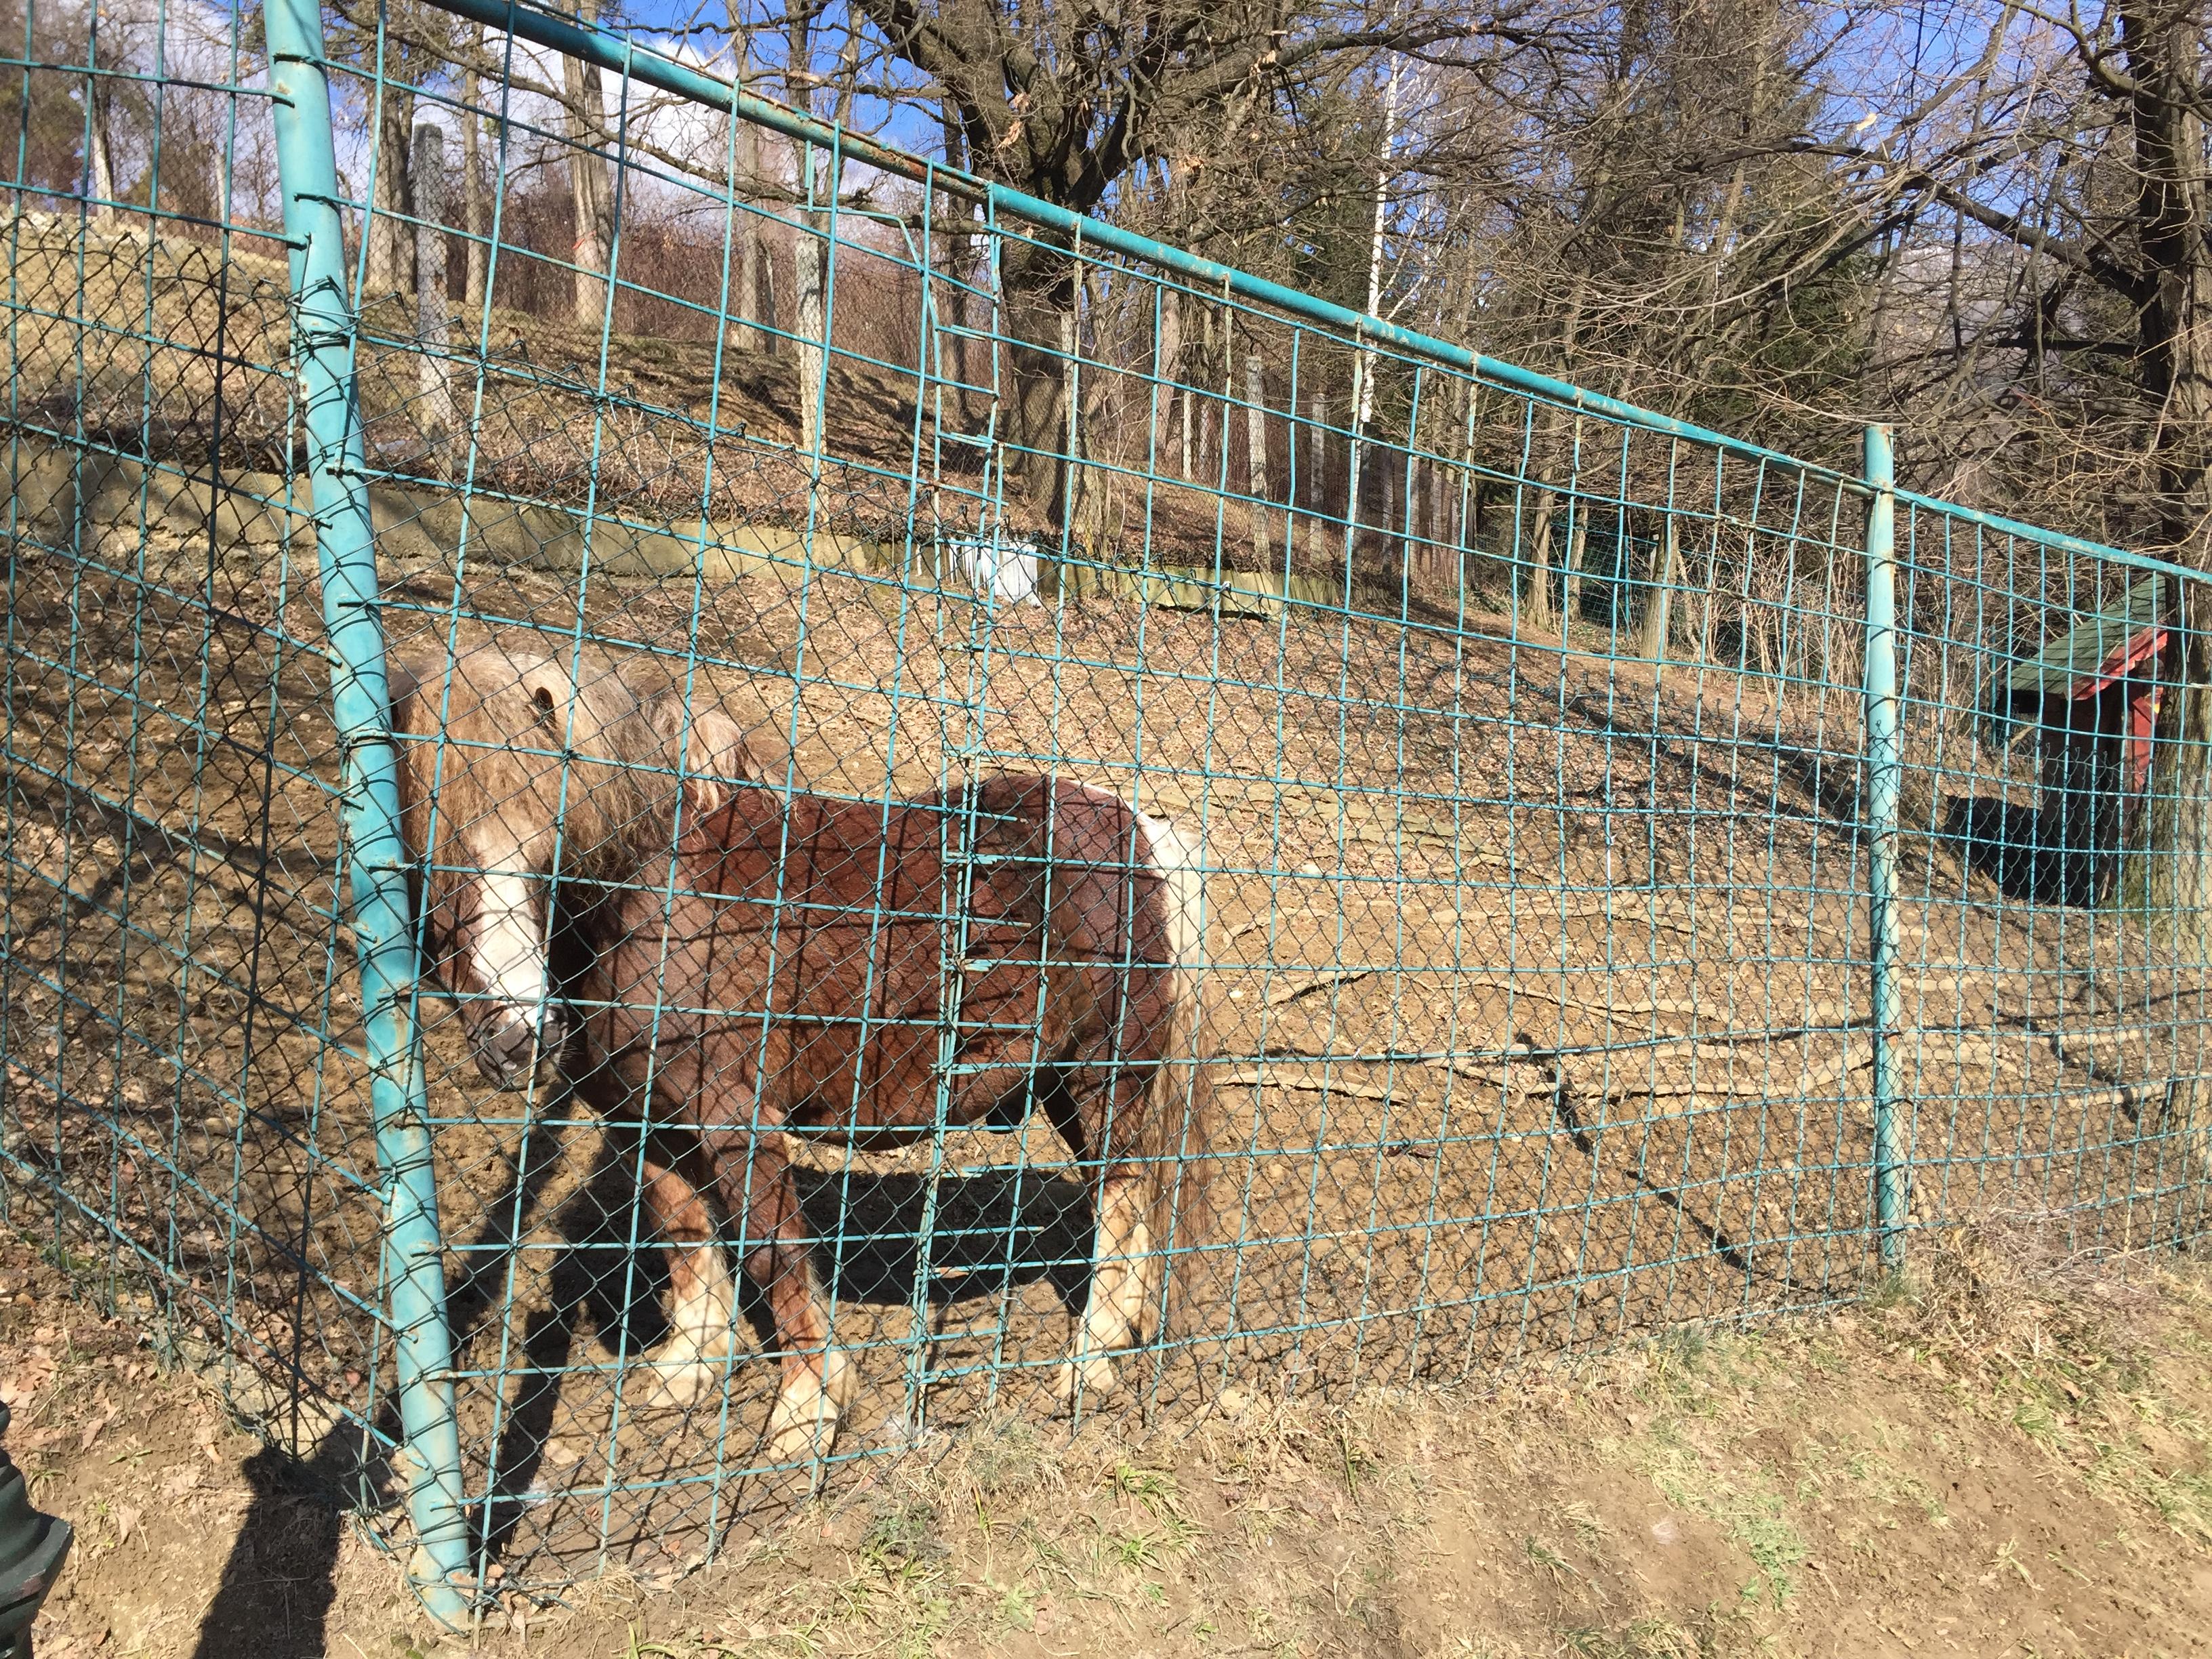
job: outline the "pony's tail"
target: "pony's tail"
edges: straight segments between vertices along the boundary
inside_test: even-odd
[[[1133,1147],[1148,1174],[1145,1216],[1154,1264],[1147,1276],[1146,1320],[1163,1330],[1188,1335],[1201,1328],[1218,1269],[1213,1237],[1215,1094],[1211,1064],[1212,1030],[1206,987],[1207,918],[1204,878],[1206,848],[1200,836],[1178,826],[1147,817],[1142,822],[1155,866],[1167,885],[1168,933],[1175,963],[1174,1012]]]

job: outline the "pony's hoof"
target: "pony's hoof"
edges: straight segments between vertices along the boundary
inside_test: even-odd
[[[1085,1407],[1095,1407],[1114,1395],[1119,1384],[1113,1362],[1106,1355],[1095,1353],[1066,1361],[1060,1369],[1057,1392],[1062,1405],[1072,1409],[1080,1401]]]
[[[763,1449],[769,1463],[805,1466],[810,1468],[810,1479],[818,1484],[821,1468],[833,1447],[839,1425],[839,1411],[827,1398],[810,1389],[808,1398],[796,1401],[788,1393],[780,1395],[767,1427]]]
[[[641,1402],[647,1409],[693,1409],[710,1397],[715,1387],[715,1368],[702,1361],[667,1363],[650,1366],[653,1379]]]

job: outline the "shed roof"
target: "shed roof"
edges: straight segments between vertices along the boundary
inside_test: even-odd
[[[2166,578],[2153,574],[2131,585],[2118,603],[2080,617],[2072,625],[2052,635],[2039,650],[1997,669],[1985,686],[1981,707],[2000,743],[2021,734],[2013,722],[2034,713],[2047,697],[2074,696],[2082,682],[2116,672],[2125,661],[2131,641],[2161,622],[2166,612]]]

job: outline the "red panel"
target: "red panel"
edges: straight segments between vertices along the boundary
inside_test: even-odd
[[[2162,650],[2168,631],[2161,625],[2142,629],[2118,646],[2090,676],[2077,683],[2072,696],[2075,701],[2097,695],[2131,670]]]
[[[2140,791],[2147,785],[2156,720],[2162,696],[2159,688],[2150,687],[2134,699],[2129,708],[2129,727],[2124,747],[2125,772],[2130,790]]]

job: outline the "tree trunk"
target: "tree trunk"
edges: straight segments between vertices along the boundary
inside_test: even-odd
[[[1173,394],[1180,411],[1180,477],[1187,483],[1193,477],[1193,455],[1194,442],[1192,403],[1189,389],[1185,386],[1178,388]]]
[[[1444,547],[1439,551],[1458,604],[1464,606],[1469,569],[1468,550],[1473,532],[1468,519],[1478,486],[1474,468],[1473,424],[1474,383],[1468,376],[1453,377],[1453,394],[1446,409],[1451,428],[1437,447],[1440,454],[1455,450],[1456,467],[1437,467],[1446,476],[1449,491],[1444,499],[1444,532],[1439,538]],[[1469,273],[1461,283],[1458,309],[1450,337],[1453,344],[1468,345],[1477,294],[1476,279]]]
[[[1106,517],[1097,475],[1085,464],[1092,421],[1094,392],[1079,364],[1082,301],[1096,304],[1096,295],[1087,281],[1079,308],[1064,313],[1060,319],[1060,355],[1066,378],[1062,447],[1067,461],[1065,475],[1066,498],[1063,520],[1071,544],[1083,557],[1096,558],[1103,544]]]
[[[1201,310],[1202,334],[1198,362],[1193,371],[1189,392],[1195,398],[1200,385],[1210,382],[1216,354],[1216,309],[1209,304]],[[1198,399],[1198,432],[1194,465],[1202,474],[1208,468],[1208,455],[1213,442],[1214,400],[1209,396]]]
[[[2212,8],[2198,1],[2169,7],[2152,21],[2137,21],[2142,7],[2122,7],[2130,66],[2139,88],[2131,107],[2137,164],[2137,219],[2148,291],[2138,317],[2144,396],[2156,407],[2155,451],[2162,539],[2169,556],[2199,570],[2212,569],[2212,161],[2198,78]]]
[[[370,302],[396,295],[413,295],[416,266],[413,231],[408,222],[415,209],[409,167],[415,100],[412,94],[403,89],[395,52],[386,68],[391,77],[382,88],[376,112],[377,132],[372,215],[368,234],[365,300]]]
[[[1179,293],[1170,289],[1161,295],[1158,326],[1153,346],[1153,384],[1151,389],[1148,465],[1159,465],[1175,410],[1181,352],[1182,309]],[[1188,477],[1188,445],[1186,437],[1183,474]]]
[[[1708,525],[1702,578],[1697,585],[1692,633],[1692,652],[1699,664],[1710,663],[1713,659],[1717,601],[1717,585],[1720,576],[1718,549],[1720,525],[1717,520]]]
[[[1653,665],[1655,690],[1660,682],[1666,659],[1672,597],[1681,571],[1676,519],[1671,511],[1665,515],[1659,552],[1655,566],[1655,585],[1646,605],[1641,655]]]
[[[1385,93],[1382,142],[1382,160],[1376,174],[1364,311],[1371,316],[1379,310],[1387,221],[1388,197],[1400,85],[1400,63],[1394,59]],[[1358,520],[1359,517],[1362,453],[1366,429],[1373,411],[1376,354],[1370,349],[1359,351],[1354,364],[1354,402],[1346,494],[1346,520],[1352,525],[1351,547],[1356,556]]]
[[[760,319],[765,347],[771,354],[780,355],[783,353],[785,336],[782,319],[785,314],[779,283],[777,260],[767,256],[765,246],[759,270],[761,307]]]
[[[1579,615],[1582,580],[1588,533],[1588,507],[1586,503],[1578,503],[1574,515],[1575,526],[1569,544],[1563,591],[1562,628],[1570,631]]]
[[[1266,569],[1272,545],[1268,525],[1272,500],[1268,471],[1267,442],[1265,419],[1265,368],[1260,353],[1248,343],[1244,361],[1249,507],[1255,550],[1261,568]]]
[[[1455,425],[1458,438],[1461,469],[1454,495],[1450,546],[1459,604],[1465,606],[1470,586],[1481,577],[1484,568],[1476,559],[1481,504],[1480,481],[1475,469],[1474,425],[1475,390],[1471,380],[1459,382]]]
[[[969,249],[967,237],[946,236],[941,257],[945,277],[940,287],[943,310],[949,317],[951,327],[951,372],[956,385],[953,400],[957,416],[964,429],[969,419],[969,387],[973,382],[967,307],[967,273]],[[955,104],[949,99],[940,102],[939,112],[945,163],[952,169],[965,171],[966,161],[964,139]],[[948,209],[965,212],[966,204],[941,195],[926,204],[934,216],[949,216]]]
[[[607,279],[613,232],[613,191],[607,160],[592,147],[600,143],[605,125],[605,93],[599,69],[572,57],[562,57],[568,135],[574,146],[566,156],[574,220],[573,320],[579,328],[595,330],[608,325],[611,288]],[[597,0],[584,0],[579,14],[587,25],[594,20]]]
[[[797,148],[803,199],[806,205],[793,239],[794,297],[793,333],[796,337],[802,446],[817,469],[825,450],[834,239],[836,234],[836,205],[842,184],[841,156],[801,143]],[[849,121],[859,37],[850,38],[843,58],[831,119],[841,125]],[[811,14],[795,7],[787,23],[793,66],[810,63]],[[794,106],[812,112],[811,82],[787,70]]]
[[[423,227],[416,240],[416,322],[420,358],[420,431],[433,441],[457,430],[449,349],[450,301],[447,289],[446,173],[443,131],[427,120],[415,128],[410,161]]]
[[[95,222],[105,226],[113,216],[113,205],[118,198],[108,130],[110,100],[104,76],[87,76],[88,123],[89,132],[89,189],[95,201],[91,216]]]
[[[774,337],[761,325],[765,319],[762,287],[765,259],[759,198],[763,155],[760,130],[757,124],[732,116],[739,124],[735,137],[740,188],[744,198],[737,208],[738,237],[736,307],[738,319],[752,325],[738,337],[744,346],[756,350],[774,351]],[[739,34],[739,78],[744,91],[753,91],[754,70],[749,30]]]
[[[1066,365],[1060,350],[1065,320],[1073,316],[1075,271],[1068,257],[1046,246],[1010,243],[1001,250],[1001,302],[1008,384],[1001,401],[1009,489],[1033,515],[1054,530],[1063,527],[1066,497]]]
[[[462,137],[462,188],[465,229],[469,233],[465,258],[465,305],[471,313],[482,311],[489,269],[488,218],[481,153],[482,118],[478,111],[482,84],[477,70],[471,67],[464,71],[460,120]],[[473,29],[471,52],[483,51],[483,30],[480,25]]]
[[[1536,492],[1534,506],[1534,543],[1530,554],[1522,611],[1522,625],[1516,629],[1517,637],[1542,637],[1556,633],[1558,623],[1553,610],[1549,585],[1555,492],[1547,487]],[[1525,534],[1529,528],[1525,523],[1518,528]]]
[[[1327,420],[1327,400],[1323,395],[1315,394],[1310,401],[1309,445],[1309,460],[1305,495],[1307,504],[1317,511],[1325,508],[1325,440]]]
[[[1316,569],[1322,568],[1328,556],[1329,528],[1327,512],[1325,436],[1327,422],[1327,400],[1323,395],[1315,394],[1310,400],[1308,481],[1305,493],[1308,509],[1308,545],[1310,556]]]
[[[1428,562],[1437,580],[1443,583],[1449,574],[1448,554],[1454,543],[1456,492],[1454,487],[1456,474],[1446,465],[1433,459],[1427,463],[1431,478],[1431,509],[1427,550]]]
[[[2142,393],[2152,419],[2161,554],[2195,570],[2212,569],[2212,491],[2208,491],[2208,466],[2212,466],[2212,208],[2206,176],[2212,157],[2198,93],[2208,8],[2200,1],[2134,0],[2118,8],[2128,72],[2136,88],[2128,107],[2135,155],[2136,214],[2142,270],[2137,326]],[[2172,676],[2184,684],[2161,704],[2149,810],[2145,816],[2144,896],[2155,914],[2170,918],[2179,946],[2194,961],[2212,962],[2212,589],[2191,580],[2175,598],[2184,649]],[[2208,1133],[2204,1085],[2193,1089],[2189,1113],[2200,1139]]]
[[[814,209],[828,168],[812,145],[799,146],[802,197],[809,204],[793,236],[793,319],[801,448],[818,462],[823,439],[823,383],[827,361],[829,251],[830,216]]]

